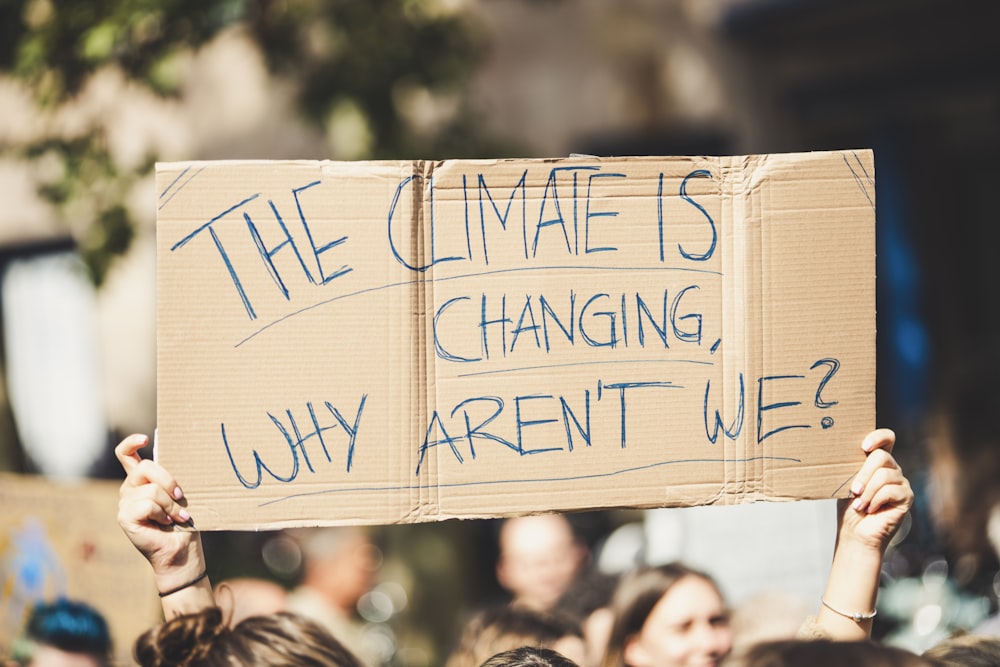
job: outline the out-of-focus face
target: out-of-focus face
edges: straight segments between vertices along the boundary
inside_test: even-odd
[[[568,521],[560,515],[537,515],[508,520],[503,527],[500,537],[500,558],[497,568],[498,582],[513,595],[515,602],[537,610],[545,611],[552,608],[573,581],[580,569],[584,556],[584,549],[576,540]]]
[[[27,667],[102,667],[102,663],[94,656],[82,653],[67,652],[51,646],[39,646],[34,653]]]
[[[358,601],[373,586],[381,559],[379,551],[366,534],[360,531],[352,531],[345,529],[336,550],[329,554],[311,559],[307,566],[307,576],[311,585],[318,590],[333,604],[347,611],[352,611]]]
[[[716,667],[732,649],[732,635],[728,612],[721,596],[713,584],[700,576],[690,575],[680,579],[661,597],[647,618],[640,632],[626,640],[624,651],[625,663],[631,667]]]

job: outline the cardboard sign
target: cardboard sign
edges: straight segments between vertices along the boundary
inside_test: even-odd
[[[413,522],[558,510],[686,505],[837,496],[863,459],[859,441],[874,425],[875,278],[873,157],[870,151],[731,157],[666,157],[418,162],[215,162],[158,164],[158,456],[187,492],[197,527],[208,530],[329,524]]]
[[[116,664],[130,664],[134,639],[161,620],[160,606],[150,566],[123,534],[116,521],[119,483],[96,481],[60,484],[40,477],[0,474],[0,589],[0,655],[9,655],[12,642],[21,632],[28,613],[36,602],[65,597],[87,603],[99,611],[108,622],[112,637]]]

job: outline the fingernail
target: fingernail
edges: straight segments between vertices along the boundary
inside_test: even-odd
[[[176,486],[173,491],[173,497],[177,500],[181,500],[179,499],[183,498],[183,493],[179,486]]]
[[[187,522],[191,520],[190,514],[183,508],[179,510],[178,515],[182,521]]]
[[[859,481],[855,481],[852,485],[850,489],[851,494],[855,496],[860,495],[863,490],[863,485]]]
[[[863,504],[861,499],[857,498],[852,504],[852,508],[856,511],[860,512],[862,510]]]

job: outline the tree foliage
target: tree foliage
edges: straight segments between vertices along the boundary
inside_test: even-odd
[[[464,157],[484,151],[502,152],[502,148],[481,139],[463,87],[484,52],[482,37],[467,15],[445,10],[440,2],[415,0],[9,0],[0,0],[0,67],[29,86],[41,112],[70,103],[98,70],[111,67],[160,96],[178,96],[182,82],[173,77],[175,59],[207,43],[222,30],[240,24],[259,46],[272,74],[293,82],[302,117],[323,129],[347,112],[355,115],[367,131],[359,158]],[[75,239],[97,285],[101,283],[114,257],[128,249],[136,228],[123,201],[132,184],[150,170],[158,156],[152,155],[138,167],[117,164],[109,153],[102,127],[94,125],[78,136],[43,135],[1,149],[27,162],[56,159],[60,168],[48,171],[39,193],[67,216],[84,210],[90,221],[76,226]],[[453,99],[453,107],[442,122],[422,126],[407,116],[408,99]]]

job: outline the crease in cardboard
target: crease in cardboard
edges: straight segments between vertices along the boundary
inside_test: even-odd
[[[412,346],[413,376],[428,378],[425,382],[414,384],[415,392],[412,412],[415,418],[411,421],[418,430],[420,424],[426,423],[431,392],[428,386],[433,380],[426,355],[427,338],[426,334],[428,271],[433,270],[432,266],[426,270],[417,270],[415,278],[416,282],[412,291],[412,312],[417,320]],[[411,178],[416,179],[418,184],[412,188],[412,216],[410,227],[415,238],[415,255],[422,259],[421,267],[427,267],[430,254],[427,236],[428,232],[426,221],[431,219],[430,215],[425,216],[425,205],[433,197],[425,162],[417,160],[411,165]],[[405,518],[407,522],[420,521],[433,514],[435,503],[434,492],[438,485],[438,466],[430,461],[436,461],[438,452],[436,447],[427,466],[427,474],[418,480],[419,495],[417,503],[410,508]],[[414,436],[419,437],[419,431],[415,431]]]
[[[423,388],[425,392],[422,423],[427,423],[427,416],[435,413],[435,409],[439,402],[437,390],[438,385],[437,369],[434,357],[428,353],[433,337],[433,316],[429,314],[435,305],[434,290],[434,256],[435,252],[434,235],[434,176],[436,163],[432,161],[421,161],[420,166],[424,195],[420,210],[423,217],[416,222],[423,231],[423,246],[419,254],[424,258],[424,265],[430,267],[425,274],[425,279],[420,288],[423,299],[420,309],[422,324],[418,329],[422,336],[421,355],[421,374],[426,380]],[[434,451],[434,464],[431,468],[428,483],[430,494],[421,510],[421,519],[426,520],[435,520],[441,514],[440,489],[440,480],[442,448],[436,447]],[[423,220],[430,220],[431,225],[425,225]],[[426,205],[428,213],[423,213]]]

